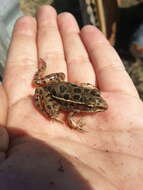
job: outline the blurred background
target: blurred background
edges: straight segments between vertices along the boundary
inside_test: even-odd
[[[71,12],[76,18],[78,22],[80,27],[81,27],[87,24],[92,24],[96,26],[105,34],[111,45],[115,47],[119,54],[124,64],[127,71],[130,75],[133,81],[137,88],[141,98],[143,99],[143,0],[70,0],[25,0],[0,0],[0,80],[2,80],[2,76],[4,68],[7,52],[11,37],[13,27],[15,22],[18,17],[25,15],[31,15],[35,16],[36,10],[40,5],[50,4],[55,7],[58,13],[65,11]]]

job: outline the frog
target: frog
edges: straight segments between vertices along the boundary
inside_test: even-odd
[[[63,120],[59,119],[59,116],[60,112],[67,112],[67,123],[70,128],[82,131],[84,131],[83,126],[86,124],[80,119],[79,121],[75,121],[73,118],[74,114],[80,113],[101,112],[107,110],[108,106],[106,102],[101,95],[100,90],[95,86],[89,83],[82,83],[78,84],[67,81],[65,81],[65,75],[63,72],[53,73],[46,75],[45,76],[46,70],[46,62],[42,59],[40,57],[40,65],[41,65],[37,72],[35,73],[32,84],[33,84],[36,89],[35,88],[34,100],[34,104],[37,109],[42,113],[52,119],[58,122],[65,123]]]

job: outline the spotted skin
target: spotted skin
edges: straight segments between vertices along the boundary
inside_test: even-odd
[[[49,75],[44,76],[46,68],[46,64],[43,60],[39,60],[43,63],[41,67],[35,75],[33,81],[33,85],[37,87],[36,88],[34,98],[34,102],[36,107],[42,112],[50,117],[50,118],[63,123],[58,117],[60,112],[64,111],[68,112],[67,122],[70,128],[72,128],[80,130],[84,130],[83,127],[83,123],[80,119],[77,123],[72,118],[75,113],[86,112],[101,112],[107,110],[108,107],[106,102],[101,96],[99,89],[98,89],[94,86],[88,83],[83,83],[79,85],[72,83],[64,81],[65,77],[64,73],[53,73]]]

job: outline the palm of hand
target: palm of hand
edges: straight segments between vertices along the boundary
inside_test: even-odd
[[[24,129],[25,132],[32,135],[32,136],[37,137],[37,130],[38,132],[38,138],[46,140],[47,136],[53,138],[67,138],[74,141],[86,144],[88,146],[93,146],[96,144],[97,148],[105,150],[111,150],[116,152],[116,145],[112,141],[112,133],[118,134],[118,132],[125,133],[125,134],[133,130],[141,130],[141,123],[139,119],[141,116],[143,108],[142,107],[142,102],[136,98],[125,94],[111,92],[107,92],[103,94],[108,103],[109,107],[107,111],[99,113],[93,113],[76,116],[79,118],[82,118],[86,124],[84,128],[86,132],[80,132],[74,129],[70,129],[68,125],[64,125],[56,121],[47,118],[42,115],[35,107],[33,103],[33,98],[29,94],[29,97],[25,99],[25,98],[22,99],[12,107],[9,112],[9,122],[11,126],[15,126],[19,131]],[[106,137],[109,141],[113,147],[108,146],[106,143]],[[28,118],[27,122],[24,118]],[[17,112],[20,116],[18,118]],[[21,109],[24,107],[26,109]]]
[[[57,122],[49,120],[42,116],[35,108],[32,101],[33,89],[31,83],[34,74],[37,69],[35,65],[17,65],[18,61],[26,60],[31,64],[31,57],[35,60],[36,54],[34,51],[29,55],[29,50],[25,50],[26,52],[23,59],[23,51],[21,45],[21,40],[16,40],[16,36],[24,40],[29,37],[27,33],[23,36],[26,27],[31,32],[30,37],[35,35],[35,23],[28,18],[17,23],[9,55],[6,73],[5,72],[4,87],[9,99],[9,105],[7,125],[10,132],[14,135],[13,139],[19,139],[18,136],[27,134],[33,138],[42,141],[58,151],[75,166],[76,166],[79,173],[83,172],[83,177],[88,180],[92,188],[107,189],[121,188],[124,180],[128,175],[127,181],[123,185],[124,189],[135,189],[141,181],[143,174],[142,172],[136,183],[131,178],[138,178],[139,170],[143,164],[137,159],[142,157],[143,153],[141,144],[142,144],[143,135],[141,133],[143,122],[143,107],[141,102],[133,85],[125,71],[123,70],[119,59],[115,53],[99,31],[94,31],[94,29],[89,27],[85,28],[81,33],[81,35],[88,51],[93,49],[93,44],[89,37],[91,32],[96,40],[97,46],[100,50],[92,51],[91,58],[94,63],[96,58],[96,68],[95,68],[99,86],[103,92],[103,95],[110,108],[105,112],[94,114],[86,114],[82,116],[85,120],[87,133],[80,133],[65,126]],[[59,49],[54,50],[56,55],[54,59],[50,52],[51,60],[49,64],[49,73],[53,71],[55,66],[58,72],[62,70],[66,73],[69,80],[74,81],[75,78],[81,82],[86,82],[95,83],[95,74],[92,67],[89,63],[86,56],[86,52],[78,38],[78,34],[74,32],[78,30],[75,22],[72,17],[68,15],[70,20],[70,25],[73,25],[73,35],[69,28],[70,38],[64,31],[65,25],[69,25],[62,15],[59,18],[60,31],[62,36],[65,50],[69,64],[67,68],[60,53],[57,52],[62,49],[58,34],[56,38]],[[48,16],[50,11],[50,17],[55,18],[55,14],[51,8],[42,8],[46,10],[43,14],[39,12],[39,20],[42,24],[40,29],[40,22],[39,24],[39,36],[44,30],[44,34],[49,31],[45,27],[49,28],[41,21]],[[47,35],[40,35],[38,44],[41,57],[45,56],[45,49],[50,47],[44,42],[50,40]],[[83,71],[79,76],[78,68],[84,59],[88,63],[82,66]],[[79,58],[76,51],[86,57],[82,60],[76,61]],[[101,57],[99,51],[104,51],[108,61]],[[17,155],[14,157],[21,155],[21,145],[18,145],[19,149],[15,151]],[[19,56],[16,52],[16,43],[20,46],[22,50],[19,50]],[[32,143],[24,144],[25,150],[29,146],[34,147]],[[96,179],[100,179],[98,184],[94,181],[93,174]],[[106,63],[109,61],[118,63],[109,65]],[[36,45],[32,40],[30,49]],[[132,172],[131,176],[127,168],[132,168]],[[53,166],[45,165],[45,170]],[[70,180],[73,186],[74,179]],[[73,41],[73,46],[68,45]],[[15,140],[17,145],[20,140]],[[21,27],[24,21],[25,27]],[[49,27],[54,23],[48,23]],[[22,33],[18,32],[22,28]],[[88,71],[86,76],[84,71]],[[34,160],[31,162],[36,162],[33,154]],[[18,82],[15,77],[19,78]],[[72,63],[76,63],[76,67]],[[34,25],[30,26],[31,22]],[[121,82],[121,77],[124,82]],[[71,51],[72,55],[68,52]],[[45,156],[48,160],[49,158]]]

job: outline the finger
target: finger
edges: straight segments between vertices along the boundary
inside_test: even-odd
[[[1,159],[2,158],[4,158],[4,152],[7,151],[9,140],[8,134],[6,128],[4,127],[6,127],[7,111],[7,98],[5,92],[1,83],[0,81],[0,108],[1,108],[0,110],[0,161],[4,159]]]
[[[38,49],[39,57],[44,59],[45,62],[46,60],[47,66],[47,73],[62,72],[67,73],[67,69],[66,64],[64,57],[64,52],[61,37],[58,29],[57,20],[57,14],[54,8],[50,6],[43,6],[38,9],[37,17],[38,25]]]
[[[26,97],[33,92],[33,87],[32,89],[31,83],[33,76],[36,70],[37,55],[36,40],[36,22],[34,18],[29,16],[25,16],[17,20],[16,25],[15,23],[11,44],[9,50],[4,78],[4,86],[7,92],[9,100],[10,105],[13,104],[19,100],[24,97]]]
[[[1,83],[0,81],[0,109],[1,107],[0,112],[0,126],[5,126],[6,125],[7,113],[7,98],[5,92]]]
[[[59,27],[62,37],[64,46],[65,54],[66,59],[68,68],[68,77],[70,81],[83,82],[83,83],[86,82],[90,83],[95,84],[95,74],[92,66],[88,57],[88,55],[84,46],[80,38],[79,33],[79,28],[77,23],[74,17],[69,13],[63,13],[58,16],[58,21]]]
[[[90,26],[85,26],[81,31],[81,36],[85,45],[86,46],[90,56],[97,75],[98,84],[101,90],[106,91],[110,91],[114,92],[117,91],[126,93],[138,97],[138,94],[134,85],[132,81],[126,71],[119,57],[114,49],[109,43],[103,35],[96,27]]]

